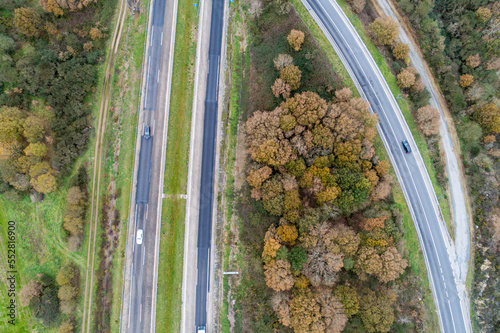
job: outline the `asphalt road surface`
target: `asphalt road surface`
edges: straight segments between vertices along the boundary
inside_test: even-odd
[[[124,289],[122,301],[122,313],[121,332],[154,332],[155,327],[157,273],[158,266],[159,226],[161,215],[161,203],[163,191],[163,180],[168,111],[170,75],[172,51],[172,42],[175,20],[176,5],[174,0],[152,0],[151,6],[145,58],[141,106],[138,129],[140,137],[136,148],[139,152],[135,166],[136,186],[132,194],[131,202],[136,204],[131,210],[128,239]],[[137,230],[143,230],[142,244],[137,241]],[[146,126],[150,126],[150,137],[146,138],[144,134]]]
[[[354,80],[359,90],[370,103],[372,111],[378,115],[380,121],[379,132],[387,149],[411,211],[425,257],[434,298],[440,320],[441,328],[444,332],[469,332],[470,319],[458,291],[446,246],[438,208],[432,188],[417,148],[406,124],[403,119],[395,101],[373,60],[366,50],[336,3],[332,3],[328,0],[302,0],[338,53]],[[406,154],[401,143],[403,139],[408,139],[413,150],[411,154]]]
[[[204,121],[203,130],[203,148],[201,173],[198,236],[197,282],[196,291],[196,303],[195,326],[206,326],[207,320],[207,295],[209,291],[210,253],[212,229],[213,198],[214,188],[214,172],[216,145],[218,106],[218,100],[221,46],[222,39],[224,4],[224,0],[213,0],[212,7],[209,52],[209,70],[207,78]]]

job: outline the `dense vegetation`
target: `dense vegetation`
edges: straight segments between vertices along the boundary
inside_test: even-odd
[[[76,158],[84,151],[91,131],[90,108],[84,101],[96,83],[96,65],[102,61],[107,27],[115,2],[111,0],[36,1],[20,0],[1,0],[0,5],[0,129],[0,169],[3,192],[11,186],[20,191],[34,190],[45,194],[53,191],[57,186],[57,176],[66,173]]]
[[[453,116],[462,145],[464,163],[468,177],[468,184],[473,201],[475,229],[475,273],[472,298],[475,315],[473,319],[477,328],[483,331],[498,331],[500,327],[500,314],[496,310],[500,297],[500,283],[498,279],[500,260],[498,254],[500,243],[500,222],[499,199],[500,147],[497,141],[500,129],[499,86],[500,56],[500,3],[496,1],[481,0],[461,1],[398,0],[399,4],[408,17],[416,31],[426,58],[439,81]]]
[[[418,279],[408,271],[399,210],[393,206],[391,195],[391,178],[388,174],[389,164],[379,159],[374,150],[377,117],[368,113],[368,104],[343,87],[314,39],[293,8],[284,1],[263,2],[252,23],[249,110],[245,128],[249,157],[246,173],[248,185],[239,200],[239,209],[243,224],[240,237],[245,248],[241,282],[236,293],[241,304],[242,328],[248,332],[294,331],[299,332],[387,332],[392,329],[407,332],[421,330],[424,315]]]

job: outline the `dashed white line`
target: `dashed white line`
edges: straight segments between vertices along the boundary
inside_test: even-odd
[[[157,81],[158,84],[159,82],[160,70],[158,70]]]

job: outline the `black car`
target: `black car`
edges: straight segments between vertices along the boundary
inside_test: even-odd
[[[411,148],[409,143],[406,139],[402,141],[402,144],[404,149],[407,154],[411,153]]]

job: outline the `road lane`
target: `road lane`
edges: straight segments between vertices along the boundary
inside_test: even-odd
[[[134,171],[134,189],[131,194],[131,213],[129,219],[129,224],[122,303],[121,332],[154,332],[155,327],[157,274],[159,251],[159,240],[165,155],[168,120],[168,106],[169,98],[177,2],[173,0],[152,0],[146,47],[141,103],[137,130],[139,134],[136,147]],[[142,244],[137,244],[136,236],[139,229],[143,230]],[[150,127],[150,137],[145,139],[145,127]]]
[[[418,233],[427,267],[442,330],[446,332],[468,332],[470,320],[458,291],[446,246],[441,217],[438,209],[437,202],[424,166],[415,143],[395,101],[373,60],[369,55],[338,6],[327,0],[303,0],[303,2],[316,20],[325,34],[339,54],[361,93],[371,103],[371,110],[379,116],[380,123],[378,127],[381,136],[387,149],[409,206]],[[410,154],[405,154],[401,141],[407,137],[414,151]]]

